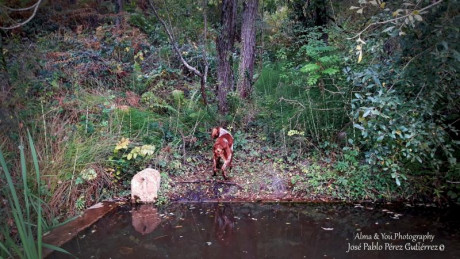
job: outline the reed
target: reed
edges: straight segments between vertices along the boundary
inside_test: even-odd
[[[2,152],[0,149],[0,165],[8,186],[3,191],[3,195],[8,199],[9,211],[14,223],[14,226],[17,230],[17,236],[11,235],[10,230],[6,225],[1,226],[1,232],[5,240],[0,243],[0,257],[12,258],[15,257],[33,259],[42,258],[42,249],[47,248],[69,254],[68,252],[61,248],[44,243],[42,240],[44,220],[42,209],[41,189],[40,172],[38,162],[38,158],[32,138],[28,131],[28,142],[31,152],[35,174],[36,190],[35,195],[29,185],[28,172],[26,164],[26,157],[23,144],[19,146],[19,151],[20,168],[22,184],[15,184]]]

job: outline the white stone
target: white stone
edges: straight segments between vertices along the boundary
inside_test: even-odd
[[[158,196],[158,192],[160,187],[160,183],[161,177],[159,172],[155,169],[147,168],[138,173],[132,178],[131,183],[131,201],[133,202],[150,203],[155,201]]]

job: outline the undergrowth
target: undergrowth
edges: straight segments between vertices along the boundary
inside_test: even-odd
[[[226,126],[235,136],[235,158],[237,165],[232,173],[241,187],[239,196],[262,195],[326,198],[349,201],[367,199],[371,200],[420,199],[443,201],[445,194],[458,201],[458,172],[452,146],[444,145],[447,152],[438,156],[438,145],[448,143],[445,133],[430,145],[430,153],[414,156],[409,149],[406,157],[395,156],[413,137],[402,129],[389,130],[387,117],[377,121],[377,106],[412,94],[386,95],[376,103],[380,93],[372,81],[394,78],[386,68],[372,70],[372,64],[355,64],[348,52],[350,43],[344,42],[341,28],[288,28],[272,38],[276,41],[286,35],[292,41],[269,47],[264,57],[264,63],[254,87],[253,101],[242,101],[236,93],[229,92],[228,99],[230,113],[219,116],[213,97],[207,106],[203,105],[198,79],[182,71],[165,35],[154,22],[144,16],[127,14],[120,27],[103,22],[87,27],[62,27],[23,41],[19,35],[13,35],[6,44],[9,76],[14,89],[10,97],[0,108],[1,146],[7,159],[15,156],[15,150],[28,127],[36,143],[39,167],[43,175],[41,190],[46,222],[58,222],[103,199],[127,196],[131,176],[147,166],[159,169],[163,178],[159,203],[166,203],[176,192],[181,193],[175,182],[189,178],[207,180],[212,146],[208,131],[214,126]],[[431,153],[438,160],[436,169],[443,169],[434,175],[401,172],[400,168],[425,169],[418,159],[427,159]],[[195,65],[200,64],[202,49],[188,42],[183,44],[183,55]],[[405,124],[411,122],[404,113],[390,107],[391,117],[406,118]],[[216,71],[215,52],[209,51],[210,74]],[[437,124],[428,124],[421,128],[426,136],[437,128]],[[214,78],[210,77],[207,96],[216,95],[212,87]],[[422,153],[426,151],[420,141],[413,145]],[[13,169],[21,168],[19,162],[10,162]],[[441,177],[449,184],[432,181]],[[224,189],[218,188],[212,192],[224,193]],[[187,26],[197,26],[178,19]],[[442,159],[449,161],[451,167],[446,166]],[[397,140],[395,135],[407,135]],[[414,128],[414,133],[421,132],[420,128]],[[391,173],[392,167],[400,171]],[[399,110],[407,107],[399,104]],[[27,158],[26,164],[34,163]]]

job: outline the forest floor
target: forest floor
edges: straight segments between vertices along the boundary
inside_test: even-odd
[[[244,146],[240,146],[234,150],[233,168],[228,174],[229,178],[224,180],[222,172],[218,171],[217,175],[213,177],[212,158],[212,145],[207,146],[209,151],[198,151],[194,153],[187,154],[187,159],[180,165],[183,169],[183,173],[169,176],[169,186],[162,189],[163,194],[171,201],[189,202],[224,201],[290,201],[294,202],[309,201],[338,201],[337,196],[327,195],[324,190],[332,190],[339,187],[330,184],[336,180],[332,179],[322,182],[311,192],[307,186],[311,181],[316,182],[315,175],[309,175],[309,171],[315,168],[321,171],[326,171],[332,169],[331,158],[318,161],[315,157],[309,157],[305,153],[300,159],[293,155],[287,155],[285,148],[266,144],[266,140],[250,135],[254,137],[244,139]]]

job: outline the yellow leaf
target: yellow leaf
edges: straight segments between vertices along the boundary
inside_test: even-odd
[[[129,138],[125,138],[123,137],[117,144],[114,151],[117,151],[121,149],[126,149],[128,146],[130,142]]]
[[[383,9],[385,8],[386,4],[386,2],[383,2],[380,4],[380,8]]]
[[[129,153],[127,156],[127,160],[131,160],[132,156],[132,153]]]
[[[415,15],[414,16],[415,20],[419,21],[423,21],[423,20],[422,16],[421,16],[417,14]]]
[[[357,64],[358,62],[359,64],[362,60],[363,54],[361,50],[359,53],[358,60]]]

